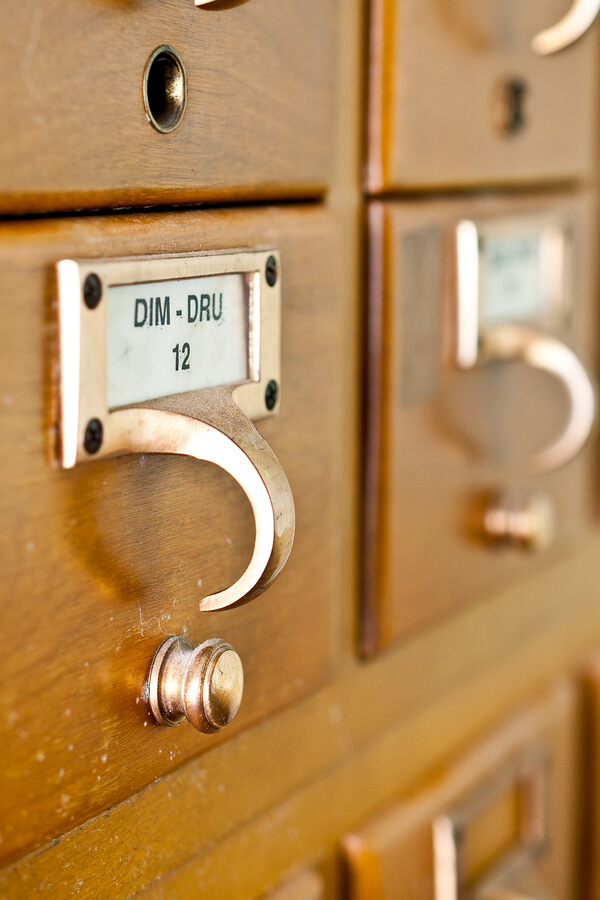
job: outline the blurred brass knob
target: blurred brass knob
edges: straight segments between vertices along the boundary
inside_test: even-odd
[[[552,500],[545,493],[524,493],[507,491],[496,496],[488,503],[483,516],[483,526],[486,536],[495,542],[505,542],[528,549],[540,551],[548,547],[553,541],[555,534],[555,518]]]
[[[149,700],[152,713],[159,724],[177,726],[186,719],[198,730],[205,733],[215,733],[231,722],[238,710],[242,699],[244,680],[242,662],[235,650],[223,639],[210,639],[195,647],[183,637],[173,636],[166,639],[159,647],[152,662],[149,678]]]

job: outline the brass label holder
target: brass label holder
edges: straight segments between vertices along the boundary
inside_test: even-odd
[[[64,259],[57,263],[59,326],[60,439],[59,464],[64,468],[128,453],[153,453],[185,455],[213,463],[228,472],[242,487],[252,507],[255,526],[255,546],[247,569],[233,585],[200,600],[200,610],[214,610],[240,605],[262,592],[282,570],[291,550],[295,526],[294,502],[288,480],[275,454],[252,422],[278,413],[280,395],[280,344],[281,322],[280,258],[276,250],[260,248],[172,256],[111,259]]]

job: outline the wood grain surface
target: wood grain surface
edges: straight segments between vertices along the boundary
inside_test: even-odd
[[[521,184],[589,177],[594,168],[594,123],[596,112],[596,74],[597,28],[563,52],[544,58],[535,55],[529,46],[535,34],[559,21],[570,5],[563,0],[539,0],[525,4],[499,0],[372,0],[369,78],[369,143],[366,182],[368,192],[460,186]],[[527,93],[525,126],[514,134],[501,133],[496,123],[503,87],[510,78],[525,84]]]
[[[575,284],[571,294],[572,312],[559,337],[577,349],[593,373],[595,369],[595,277],[593,247],[595,224],[592,194],[438,201],[373,203],[371,207],[370,319],[367,459],[366,464],[365,588],[363,646],[367,654],[387,646],[454,609],[481,598],[502,579],[518,577],[544,563],[544,555],[485,543],[476,520],[489,493],[512,486],[548,494],[556,509],[558,541],[572,542],[591,517],[594,509],[595,445],[593,440],[573,461],[554,472],[535,476],[526,465],[529,454],[537,451],[561,432],[567,414],[564,391],[558,380],[514,363],[479,366],[465,373],[443,358],[451,321],[452,295],[448,235],[459,220],[551,212],[559,216],[575,237]],[[402,255],[405,240],[420,234],[427,236],[426,252],[420,271],[428,273],[424,283],[407,279],[408,259]],[[433,315],[427,316],[432,292],[439,297]],[[427,235],[435,228],[442,244],[432,244]],[[437,282],[431,286],[430,272],[441,269]],[[411,317],[419,321],[420,332],[410,324]],[[424,359],[432,372],[421,373]]]
[[[87,0],[12,0],[2,8],[7,28],[4,69],[12,74],[0,84],[0,100],[5,124],[0,152],[0,212],[70,209],[211,201],[232,202],[252,198],[311,196],[322,194],[331,176],[335,58],[331,50],[336,35],[335,0],[259,0],[230,8],[196,7],[192,0],[137,0],[130,2]],[[188,103],[181,125],[172,134],[161,134],[148,123],[142,96],[142,76],[150,53],[162,45],[170,45],[181,55],[187,71]]]
[[[596,586],[600,577],[599,541],[597,535],[575,553],[562,554],[543,569],[478,605],[431,628],[366,665],[347,660],[335,681],[312,697],[180,767],[131,798],[0,872],[0,897],[13,900],[48,890],[92,900],[105,893],[118,900],[146,889],[143,900],[162,900],[191,896],[221,900],[246,900],[257,897],[296,866],[324,855],[335,858],[339,837],[389,806],[431,772],[439,772],[453,756],[464,751],[556,675],[572,668],[600,643],[600,620]],[[326,897],[339,896],[333,887]]]
[[[340,318],[336,238],[331,218],[322,210],[310,208],[128,216],[27,223],[0,228],[2,346],[1,510],[5,527],[1,541],[5,689],[2,693],[2,856],[7,860],[119,801],[194,756],[315,689],[331,676],[339,595],[338,529],[340,518],[342,439],[340,425]],[[245,496],[224,472],[185,458],[136,456],[96,462],[61,472],[52,463],[51,374],[55,365],[55,261],[65,257],[179,252],[256,245],[275,245],[281,250],[283,317],[281,415],[260,425],[286,471],[296,498],[296,541],[288,568],[270,591],[242,609],[200,614],[198,598],[233,582],[246,565],[254,541],[254,525]],[[245,699],[237,719],[222,736],[202,736],[186,724],[176,730],[154,725],[142,694],[152,656],[165,635],[184,633],[195,643],[215,635],[229,640],[241,655],[246,671]]]

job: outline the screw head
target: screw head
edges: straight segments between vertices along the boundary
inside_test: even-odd
[[[271,380],[267,385],[265,392],[265,403],[266,407],[269,411],[273,410],[277,402],[278,394],[278,385],[275,380]]]
[[[89,309],[95,309],[98,305],[102,296],[102,284],[98,276],[94,273],[90,273],[85,280],[83,290],[84,302]]]
[[[265,273],[267,282],[269,286],[273,287],[277,281],[278,273],[277,259],[272,255],[267,258]]]
[[[86,428],[84,440],[84,448],[88,454],[95,454],[101,447],[103,439],[103,427],[101,421],[96,418],[89,421]]]

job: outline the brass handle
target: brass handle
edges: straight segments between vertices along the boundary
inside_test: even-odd
[[[194,0],[196,6],[207,6],[217,10],[221,10],[241,5],[249,1],[247,0]]]
[[[589,375],[575,353],[562,342],[553,337],[521,325],[505,325],[486,330],[481,336],[481,353],[488,360],[520,360],[533,367],[545,371],[559,379],[569,396],[570,411],[566,426],[556,440],[532,458],[535,469],[542,471],[554,470],[568,463],[580,450],[588,439],[594,423],[596,405],[594,388]]]
[[[213,463],[228,472],[243,489],[252,507],[255,525],[255,542],[251,559],[246,569],[234,584],[216,593],[202,598],[199,605],[202,611],[218,610],[243,604],[264,591],[281,571],[290,554],[295,530],[295,513],[292,492],[284,471],[269,445],[227,392],[223,391],[218,403],[218,426],[189,416],[163,410],[138,408],[118,411],[112,414],[114,425],[112,432],[115,446],[105,445],[106,452],[160,453],[184,455]]]
[[[236,651],[226,642],[220,639],[210,639],[195,647],[183,637],[171,636],[160,645],[152,661],[148,683],[148,699],[154,717],[157,723],[174,727],[187,720],[198,730],[205,733],[215,733],[231,722],[238,710],[242,699],[244,680],[242,663]]]
[[[550,55],[567,47],[584,35],[593,23],[600,9],[600,0],[575,0],[574,4],[562,19],[555,25],[537,34],[533,39],[531,44],[533,51],[539,55]]]

